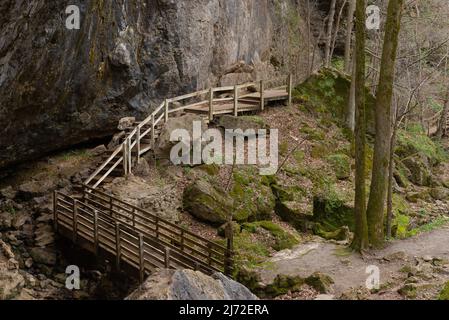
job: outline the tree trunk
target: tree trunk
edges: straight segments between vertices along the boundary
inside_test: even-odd
[[[383,50],[379,80],[379,84],[377,92],[375,110],[376,114],[375,118],[376,122],[376,136],[374,149],[373,168],[371,187],[367,210],[369,238],[371,245],[376,248],[383,246],[385,238],[384,225],[385,204],[386,200],[389,164],[390,149],[392,128],[391,123],[391,105],[392,101],[395,66],[402,13],[404,0],[390,0],[388,7]]]
[[[353,21],[354,13],[356,5],[356,0],[349,0],[347,16],[347,31],[345,45],[345,50],[344,63],[345,71],[347,74],[351,74],[352,62],[351,55],[352,41]]]
[[[336,7],[336,0],[332,0],[331,3],[328,22],[326,39],[325,52],[325,63],[326,67],[329,67],[331,60],[330,52],[331,52],[332,37],[332,33],[334,22]]]
[[[436,133],[437,138],[441,139],[443,136],[447,135],[448,116],[449,114],[449,89],[447,93],[440,120],[439,121],[437,135]]]
[[[398,126],[399,125],[398,112],[399,106],[396,106],[395,117],[393,124],[393,132],[391,137],[390,146],[390,154],[389,161],[390,159],[389,168],[388,186],[387,203],[387,212],[386,231],[386,235],[387,239],[390,239],[392,235],[393,206],[393,184],[395,163],[394,158],[394,154],[396,146],[396,138]]]
[[[366,190],[365,186],[366,168],[366,137],[365,92],[365,46],[366,38],[364,21],[366,4],[364,0],[357,1],[356,16],[356,38],[354,66],[355,74],[352,81],[355,85],[355,103],[356,107],[355,112],[356,117],[355,126],[355,145],[356,159],[355,182],[355,228],[354,239],[352,245],[353,249],[360,251],[368,247],[368,232],[366,210]]]
[[[355,116],[356,104],[355,100],[356,90],[356,64],[357,64],[355,55],[354,54],[353,61],[352,74],[351,83],[346,114],[346,124],[347,128],[354,132],[355,128]]]

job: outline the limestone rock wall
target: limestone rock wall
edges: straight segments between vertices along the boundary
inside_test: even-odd
[[[128,115],[144,117],[164,98],[218,84],[262,78],[275,73],[295,72],[298,77],[303,77],[307,69],[309,51],[306,47],[307,34],[300,1],[288,0],[78,0],[71,1],[16,0],[2,0],[0,4],[0,167],[43,155],[48,152],[112,134],[119,118]],[[71,3],[81,8],[81,30],[69,30],[65,28],[65,8]]]

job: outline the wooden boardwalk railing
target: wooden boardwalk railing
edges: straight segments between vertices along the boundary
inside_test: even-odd
[[[58,192],[54,192],[54,226],[56,230],[97,255],[101,252],[115,257],[117,270],[124,263],[138,271],[141,281],[156,268],[187,268],[201,271],[207,274],[215,272],[223,272],[230,276],[233,269],[233,262],[232,239],[228,239],[226,247],[201,237],[189,231],[144,210],[87,186],[84,186],[83,200],[81,201]]]
[[[154,149],[157,136],[156,128],[180,112],[198,113],[207,116],[211,122],[216,115],[229,114],[236,116],[243,112],[254,111],[263,111],[267,102],[287,100],[291,105],[292,97],[292,76],[239,85],[207,89],[165,100],[162,104],[157,107],[154,112],[141,122],[125,137],[123,142],[98,168],[84,183],[95,190],[113,171],[122,165],[124,176],[132,172],[134,154],[137,162],[141,161],[140,157],[147,152]],[[252,93],[249,89],[256,91]]]

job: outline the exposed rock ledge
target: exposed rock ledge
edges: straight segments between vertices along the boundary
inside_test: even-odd
[[[126,298],[126,300],[257,300],[258,298],[242,285],[228,278],[220,273],[216,273],[212,276],[208,276],[200,272],[189,270],[173,270],[163,269],[156,272],[152,275],[135,291]]]

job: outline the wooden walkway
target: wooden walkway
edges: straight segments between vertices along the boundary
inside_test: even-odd
[[[86,187],[82,199],[77,200],[73,197],[57,192],[54,193],[54,227],[58,233],[71,239],[74,243],[95,254],[114,258],[117,270],[125,266],[139,272],[140,280],[143,281],[146,275],[158,268],[187,268],[201,271],[207,274],[221,272],[231,276],[233,263],[232,241],[228,238],[226,247],[210,241],[153,214],[118,199],[110,196],[103,192]]]
[[[187,268],[201,271],[207,274],[222,272],[230,276],[233,269],[232,230],[227,230],[226,246],[219,245],[146,211],[118,199],[98,189],[101,184],[116,177],[131,174],[134,164],[140,162],[141,156],[154,149],[164,123],[182,113],[191,113],[202,114],[211,122],[216,115],[228,114],[239,115],[243,113],[263,111],[270,102],[287,101],[291,105],[292,93],[292,76],[281,78],[225,87],[212,88],[165,100],[150,116],[125,131],[118,147],[107,155],[98,167],[85,182],[82,187],[82,197],[76,197],[54,192],[54,228],[62,235],[69,238],[76,244],[97,255],[103,255],[115,261],[116,269],[127,268],[138,272],[141,281],[157,268]]]

